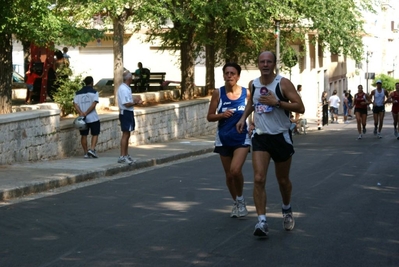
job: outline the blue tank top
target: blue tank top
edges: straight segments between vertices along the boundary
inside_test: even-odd
[[[217,136],[215,144],[217,146],[238,146],[247,144],[248,145],[250,144],[250,140],[248,136],[247,125],[245,125],[242,133],[238,133],[236,129],[236,125],[242,116],[244,112],[246,104],[247,92],[246,88],[242,87],[242,92],[239,98],[235,100],[230,100],[227,96],[225,87],[224,86],[220,88],[219,93],[220,98],[219,103],[217,110],[217,113],[222,113],[229,109],[234,111],[233,116],[229,118],[220,120],[219,119],[218,126]]]

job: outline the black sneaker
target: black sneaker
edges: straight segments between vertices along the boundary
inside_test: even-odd
[[[88,152],[88,154],[94,158],[98,158],[97,153],[96,155],[96,150],[93,150],[89,149]]]

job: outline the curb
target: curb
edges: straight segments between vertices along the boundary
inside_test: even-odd
[[[167,156],[162,156],[158,158],[147,159],[143,161],[139,161],[132,165],[113,165],[102,169],[100,168],[96,170],[74,175],[66,175],[63,177],[40,182],[35,182],[18,187],[1,191],[0,194],[0,201],[4,201],[29,195],[39,193],[69,185],[92,180],[103,177],[115,175],[121,173],[163,164],[182,159],[209,153],[213,151],[214,147],[212,147],[195,150]]]

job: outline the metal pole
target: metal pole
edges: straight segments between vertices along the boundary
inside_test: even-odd
[[[279,74],[280,64],[280,23],[277,19],[275,28],[276,27],[275,31],[276,37],[276,74]]]

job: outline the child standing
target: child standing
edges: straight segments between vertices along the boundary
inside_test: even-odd
[[[32,67],[26,72],[27,78],[26,84],[28,92],[27,90],[26,104],[30,104],[32,101],[32,96],[34,87],[34,83],[37,78],[41,78],[43,76],[39,76],[36,72],[36,68]]]

